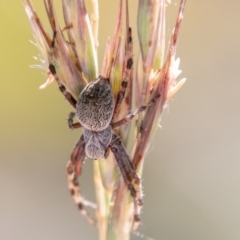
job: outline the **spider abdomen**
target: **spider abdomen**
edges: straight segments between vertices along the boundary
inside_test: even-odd
[[[110,123],[113,114],[114,106],[114,99],[109,81],[109,80],[100,76],[100,77],[95,80],[91,82],[84,88],[79,97],[76,108],[76,115],[79,121],[84,128],[94,131],[100,131],[108,127]]]
[[[105,129],[101,131],[97,131],[97,132],[86,129],[84,129],[84,134],[83,132],[84,137],[85,147],[85,152],[88,157],[94,159],[98,159],[105,158],[105,156],[106,150],[112,138],[112,133],[111,128],[110,126]]]

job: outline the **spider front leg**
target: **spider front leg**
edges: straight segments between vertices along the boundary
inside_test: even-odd
[[[77,102],[73,96],[67,91],[65,86],[62,83],[57,74],[56,69],[53,63],[54,50],[56,38],[57,33],[58,32],[54,31],[53,38],[51,44],[51,49],[50,47],[51,55],[49,62],[49,70],[52,75],[57,83],[59,87],[59,89],[65,97],[74,108],[76,108],[76,104]]]
[[[79,184],[77,180],[77,179],[81,174],[82,170],[82,166],[85,156],[85,145],[84,138],[82,135],[79,140],[77,142],[71,154],[70,160],[67,164],[67,165],[68,187],[73,198],[81,214],[85,216],[89,223],[94,224],[95,226],[96,221],[89,214],[85,209],[84,207],[90,207],[94,209],[96,209],[96,204],[90,202],[86,200],[81,196],[80,191]]]
[[[115,157],[117,164],[122,176],[125,183],[129,190],[131,195],[132,195],[134,204],[134,216],[133,229],[139,224],[140,220],[140,211],[142,207],[143,203],[141,193],[141,181],[132,162],[131,161],[120,138],[114,133],[112,135],[112,139],[109,145],[109,146]],[[135,185],[135,188],[132,182],[134,181]]]
[[[111,123],[112,128],[116,128],[126,124],[130,122],[135,116],[144,111],[149,107],[151,106],[159,99],[160,95],[161,94],[157,94],[152,100],[151,99],[147,105],[144,105],[140,107],[132,113],[130,113],[124,118],[114,123]]]
[[[82,126],[79,122],[73,123],[73,118],[75,117],[76,113],[72,112],[70,112],[68,120],[68,125],[71,130],[79,128],[83,127]]]

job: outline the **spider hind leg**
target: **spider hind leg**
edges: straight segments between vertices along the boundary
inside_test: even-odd
[[[83,135],[77,142],[72,152],[71,157],[67,165],[68,186],[71,194],[77,206],[80,213],[87,219],[90,224],[96,225],[96,220],[90,216],[88,212],[85,208],[85,207],[89,207],[95,209],[96,209],[96,204],[90,202],[86,200],[81,196],[79,184],[77,180],[77,178],[81,175],[82,167],[83,162],[85,157],[85,153],[84,144],[85,146]]]
[[[142,205],[143,205],[141,187],[141,181],[137,173],[135,168],[128,155],[122,142],[118,136],[114,133],[113,133],[111,142],[109,146],[115,157],[117,164],[122,176],[125,183],[128,188],[131,195],[133,199],[134,207],[134,213],[133,230],[136,229],[140,221],[140,213]],[[134,185],[133,183],[134,180]]]

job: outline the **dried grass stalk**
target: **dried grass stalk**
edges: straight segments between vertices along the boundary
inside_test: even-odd
[[[139,174],[142,175],[144,157],[161,118],[166,103],[181,87],[186,79],[176,80],[182,70],[178,69],[180,60],[176,58],[176,50],[178,37],[185,4],[186,0],[180,0],[179,9],[176,22],[165,54],[166,38],[165,25],[167,0],[139,0],[137,22],[138,38],[141,52],[135,68],[128,68],[129,60],[133,58],[133,51],[131,31],[129,21],[128,1],[119,0],[119,6],[115,29],[111,39],[107,41],[101,75],[110,78],[113,93],[116,101],[118,93],[122,91],[121,86],[122,80],[128,80],[128,85],[123,102],[114,113],[114,120],[118,120],[126,116],[133,106],[137,107],[148,102],[156,96],[160,95],[156,102],[144,112],[132,120],[130,124],[117,129],[117,133],[130,151],[129,154]],[[92,0],[92,10],[91,19],[87,13],[84,0],[62,0],[62,4],[65,26],[60,28],[52,0],[43,0],[52,32],[47,32],[36,12],[30,0],[22,0],[32,28],[35,44],[39,50],[41,65],[36,66],[45,70],[48,74],[48,80],[39,88],[44,88],[56,79],[58,85],[64,85],[76,100],[83,87],[98,76],[98,64],[97,60],[98,46],[98,28],[99,12],[97,0]],[[125,240],[130,238],[130,232],[137,229],[139,222],[133,221],[133,206],[132,199],[122,179],[116,171],[114,155],[110,153],[106,161],[94,161],[94,178],[97,204],[96,215],[100,240],[111,239]],[[59,79],[54,78],[48,68],[50,62],[54,64]],[[54,33],[56,38],[54,48],[51,46]],[[137,189],[139,196],[142,196],[142,188]]]

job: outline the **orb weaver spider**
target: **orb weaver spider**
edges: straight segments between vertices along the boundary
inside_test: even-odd
[[[112,130],[130,122],[135,116],[154,104],[160,96],[159,94],[152,98],[147,104],[140,107],[135,111],[130,113],[124,118],[118,121],[114,122],[114,115],[119,109],[124,98],[133,62],[132,58],[132,54],[126,54],[127,58],[125,64],[126,77],[122,81],[115,103],[109,77],[100,76],[96,79],[91,81],[84,87],[79,96],[78,100],[75,99],[62,83],[57,74],[54,64],[49,63],[49,71],[59,85],[59,89],[76,111],[69,114],[68,123],[70,129],[83,128],[83,134],[78,140],[73,149],[68,164],[67,162],[68,185],[72,196],[82,215],[84,215],[91,224],[95,224],[95,220],[91,217],[84,207],[89,206],[95,208],[96,206],[81,197],[79,185],[77,178],[81,175],[82,167],[85,157],[93,159],[99,159],[106,158],[111,150],[115,157],[117,165],[125,183],[133,199],[134,207],[133,219],[135,223],[140,221],[140,209],[143,203],[139,189],[141,188],[141,181],[132,162],[129,157],[123,144],[119,136]],[[55,42],[57,34],[55,30],[50,48],[54,49]],[[131,29],[129,27],[128,36],[128,45],[132,44]],[[73,119],[75,116],[79,122],[74,123]]]

